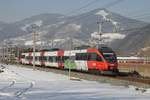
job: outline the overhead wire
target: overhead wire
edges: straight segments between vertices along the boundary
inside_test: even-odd
[[[91,5],[92,5],[102,0],[93,0],[95,1],[91,1],[84,5],[78,8],[73,10],[66,13],[65,15],[69,15],[70,14],[75,13],[85,8],[90,6]]]
[[[145,15],[147,16],[143,16],[135,19],[141,19],[150,18],[150,15]]]
[[[127,14],[133,16],[131,15],[135,16],[139,16],[137,15],[141,14],[141,11],[143,13],[144,11],[144,14],[147,9],[149,12],[150,8],[150,7],[146,8],[145,10],[145,8],[141,10],[139,10],[132,12],[130,12]]]
[[[139,19],[143,19],[147,17],[149,17],[150,13],[150,12],[146,12],[150,10],[150,7],[148,7],[145,9],[146,8],[132,12],[127,13],[127,15],[130,15],[127,17],[138,20]]]
[[[67,24],[72,23],[72,22],[80,20],[84,18],[85,19],[93,15],[90,14],[86,14],[80,17],[76,17],[76,16],[69,21],[68,20]],[[114,1],[113,1],[99,8],[101,8],[102,9],[107,7],[108,8],[113,7],[111,6],[118,5],[116,4],[123,2],[121,1],[126,1],[124,0],[116,0]],[[83,8],[82,9],[86,7],[87,7],[87,5],[83,7],[79,7],[81,8],[79,9]],[[92,2],[94,3],[98,1],[99,0],[95,0],[95,1]],[[88,5],[89,5],[89,4],[88,3]],[[65,23],[65,24],[66,24],[66,23]]]
[[[68,22],[68,24],[72,22],[77,21],[82,19],[86,19],[84,20],[89,19],[87,18],[93,15],[89,14],[89,16],[87,13],[86,15],[79,17],[75,18]],[[112,2],[111,2],[108,4],[103,6],[102,8],[107,7],[107,8],[117,5],[117,3],[120,3],[125,0],[117,0]],[[141,27],[135,27],[137,28],[132,28],[124,30],[117,31],[120,32],[131,31],[132,30],[139,29]],[[127,22],[130,23],[135,23],[133,22]],[[92,24],[93,24],[93,23],[92,22]],[[139,23],[139,25],[140,25],[140,24]]]
[[[103,8],[111,8],[111,7],[116,5],[126,0],[116,0],[114,1],[109,3],[103,6]]]
[[[66,23],[64,24],[68,24],[73,22],[78,21],[82,19],[86,19],[85,20],[89,18],[89,17],[93,15],[89,14],[85,14],[85,16],[83,13],[83,16],[79,17],[76,16]],[[113,1],[109,3],[104,5],[105,6],[100,7],[101,9],[104,8],[110,8],[126,0],[116,0],[114,1]],[[85,5],[81,7],[76,9],[69,12],[67,13],[70,14],[74,12],[76,12],[89,6],[89,5],[93,4],[99,1],[100,0],[95,0],[91,2],[90,2]],[[120,32],[130,31],[133,30],[138,29],[141,27],[135,27],[137,28],[133,28],[117,31]],[[135,23],[133,22],[127,22],[130,23]],[[93,11],[94,11],[94,10],[93,9]],[[92,24],[93,24],[93,23],[92,22]],[[62,24],[62,26],[63,26],[63,25]],[[61,27],[60,26],[60,28],[61,28]],[[90,4],[90,3],[91,3],[91,4]]]
[[[135,16],[134,19],[139,19],[150,18],[150,13],[146,14],[140,15],[139,16]]]

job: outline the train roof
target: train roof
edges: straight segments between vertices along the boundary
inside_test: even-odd
[[[39,51],[58,51],[62,49],[56,48],[52,48],[50,49],[43,49]]]

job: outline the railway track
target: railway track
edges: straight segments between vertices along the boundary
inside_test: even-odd
[[[150,88],[150,78],[148,77],[143,77],[136,72],[128,72],[130,73],[123,72],[121,73],[117,76],[112,76],[100,75],[96,75],[84,72],[85,73],[76,71],[71,71],[71,77],[75,77],[80,79],[83,80],[81,79],[87,80],[101,82],[110,83],[116,85],[125,85],[123,86],[133,85],[139,87],[146,88]],[[68,75],[68,70],[63,70],[55,68],[43,67],[36,67],[35,66],[36,70],[40,70],[50,72],[48,71],[60,74]],[[22,65],[25,67],[32,68],[31,66],[27,65]]]
[[[120,79],[121,79],[129,81],[137,82],[146,84],[150,85],[150,78],[142,78],[138,77],[140,78],[136,77],[130,77],[132,76],[124,77],[118,76],[115,78]]]

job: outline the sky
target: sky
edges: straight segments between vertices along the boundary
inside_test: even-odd
[[[17,21],[22,20],[25,18],[32,17],[30,16],[37,15],[43,13],[57,13],[71,15],[75,15],[92,10],[97,8],[104,7],[111,2],[116,1],[120,1],[119,3],[115,4],[110,7],[105,7],[111,11],[118,13],[124,16],[133,18],[141,20],[148,22],[150,22],[150,0],[0,0],[0,21],[9,22],[13,22]],[[73,11],[75,10],[75,12],[73,13],[69,13],[69,12]],[[75,9],[81,8],[83,9],[77,10]],[[92,2],[94,3],[91,3]],[[89,6],[86,6],[87,5]]]

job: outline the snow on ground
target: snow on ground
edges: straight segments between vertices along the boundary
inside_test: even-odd
[[[121,100],[149,100],[150,96],[150,94],[149,90],[143,93],[140,91],[136,91],[134,86],[125,87],[123,86],[113,86],[109,84],[104,83],[100,83],[92,81],[84,81],[86,80],[79,81],[71,80],[66,76],[60,74],[56,74],[51,72],[47,72],[29,69],[30,68],[24,68],[13,65],[5,65],[6,68],[3,70],[6,72],[0,73],[0,100],[71,100]]]

